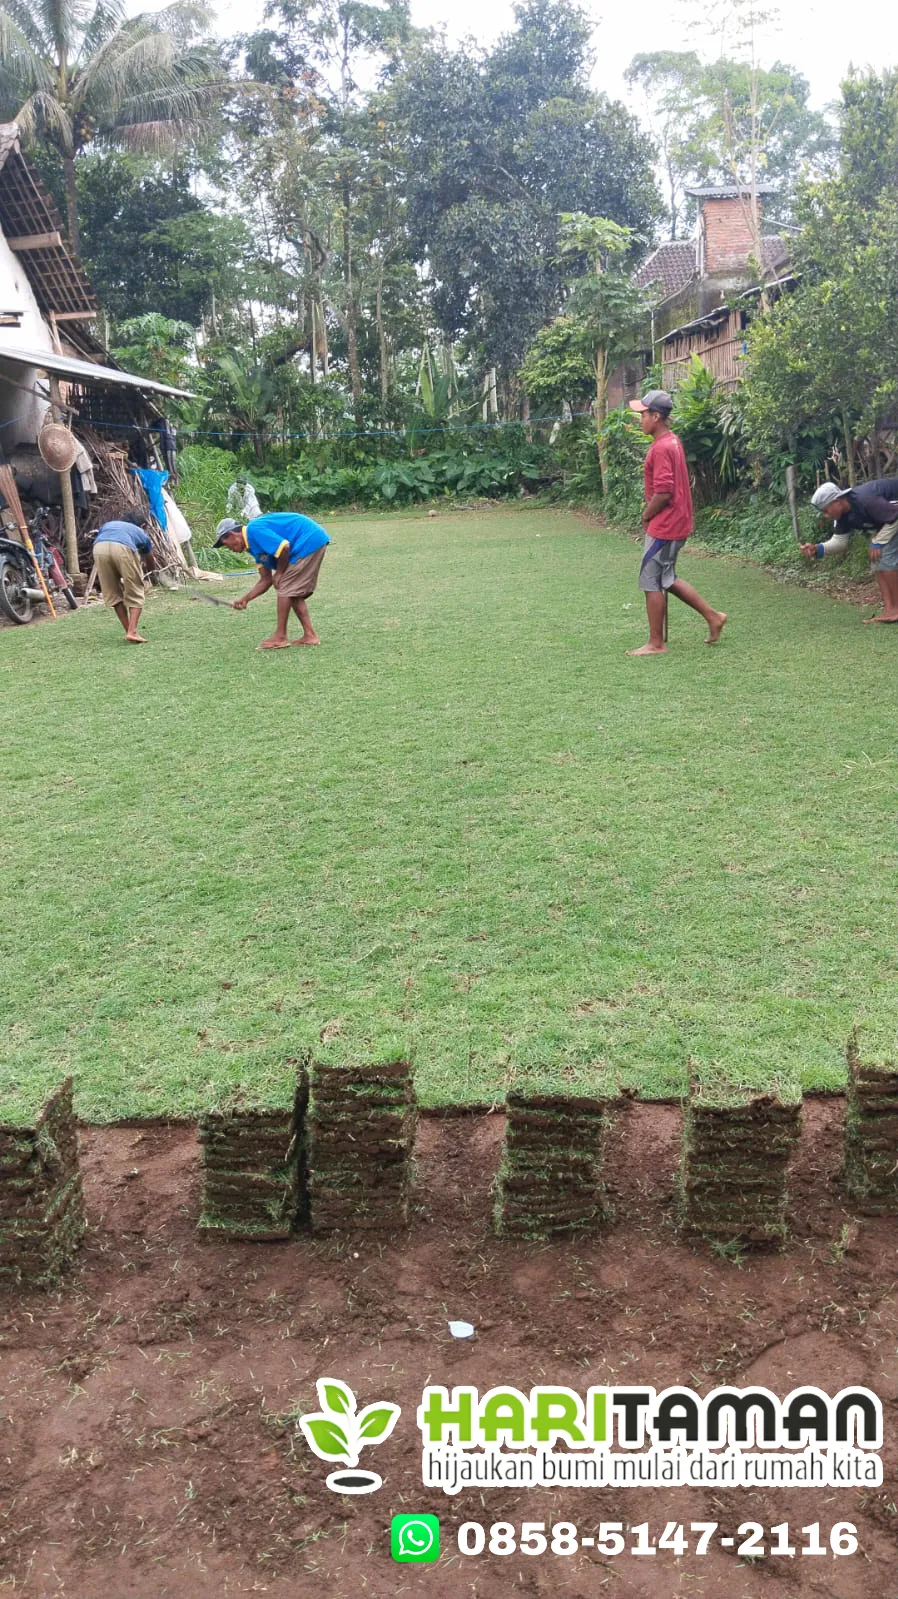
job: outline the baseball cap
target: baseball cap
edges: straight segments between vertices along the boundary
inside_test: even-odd
[[[668,416],[673,408],[673,398],[666,390],[650,390],[640,399],[629,400],[629,408],[633,411],[639,413],[647,411],[654,411]]]
[[[812,506],[819,511],[823,511],[835,501],[844,497],[848,492],[832,482],[826,482],[819,486],[813,495],[811,501]]]
[[[217,548],[221,546],[224,537],[230,533],[241,531],[242,527],[241,523],[232,518],[224,518],[216,526],[216,537],[214,543],[213,548]]]

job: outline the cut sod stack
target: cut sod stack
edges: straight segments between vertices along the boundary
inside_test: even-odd
[[[0,1129],[0,1283],[45,1286],[56,1280],[81,1241],[85,1225],[71,1078],[67,1078],[47,1099],[31,1125],[3,1125]]]
[[[779,1083],[775,1093],[758,1093],[726,1083],[713,1075],[691,1078],[689,1096],[684,1109],[683,1150],[681,1178],[682,1231],[725,1245],[775,1246],[783,1243],[787,1235],[787,1168],[801,1129],[801,1095],[796,1086]]]
[[[360,1065],[316,1063],[312,1068],[308,1123],[310,1216],[314,1232],[372,1230],[394,1231],[407,1225],[416,1117],[416,1107],[410,1060],[395,1058]]]
[[[848,1190],[863,1212],[869,1214],[893,1214],[898,1212],[898,1047],[898,1034],[885,1036],[871,1028],[861,1028],[851,1038],[848,1048],[848,1084],[845,1147],[845,1174]]]
[[[287,1237],[306,1216],[304,1118],[308,1097],[308,1073],[304,1064],[292,1069],[277,1090],[268,1084],[264,1104],[247,1104],[243,1096],[201,1116],[199,1134],[203,1152],[203,1194],[199,1229],[208,1235],[258,1241],[272,1241]]]
[[[542,1093],[525,1089],[510,1090],[506,1099],[506,1130],[495,1211],[496,1230],[502,1235],[529,1238],[589,1230],[598,1226],[603,1220],[600,1174],[601,1134],[606,1105],[605,1099]]]

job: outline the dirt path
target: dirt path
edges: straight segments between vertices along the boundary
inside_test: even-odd
[[[618,1223],[595,1241],[546,1247],[500,1243],[490,1232],[490,1194],[503,1130],[499,1116],[424,1121],[419,1139],[419,1211],[407,1235],[387,1242],[364,1237],[254,1247],[201,1243],[193,1233],[200,1171],[193,1131],[183,1128],[116,1128],[82,1134],[90,1235],[61,1295],[0,1295],[0,1590],[91,1599],[197,1599],[244,1594],[388,1598],[419,1594],[497,1599],[508,1594],[712,1599],[798,1593],[836,1599],[889,1599],[898,1592],[894,1474],[898,1458],[893,1425],[898,1394],[898,1223],[854,1220],[837,1188],[842,1107],[838,1102],[811,1102],[793,1187],[795,1238],[786,1253],[736,1264],[678,1244],[671,1229],[679,1115],[668,1107],[638,1107],[618,1128],[610,1158]],[[422,1488],[413,1412],[425,1382],[530,1385],[542,1379],[584,1389],[590,1383],[762,1383],[782,1394],[801,1382],[831,1389],[867,1382],[885,1401],[887,1485],[880,1491],[546,1490],[469,1492],[454,1501]],[[454,1530],[467,1520],[575,1520],[583,1531],[601,1521],[716,1521],[731,1534],[742,1523],[856,1523],[862,1549],[853,1559],[773,1559],[757,1570],[717,1547],[706,1556],[601,1559],[588,1549],[568,1558],[462,1558],[455,1553]],[[401,1424],[376,1456],[385,1488],[369,1498],[340,1501],[323,1485],[327,1469],[296,1439],[289,1413],[315,1407],[314,1380],[324,1374],[345,1378],[363,1400],[392,1399],[405,1407]],[[389,1518],[400,1509],[441,1515],[445,1553],[438,1566],[396,1566],[389,1557]],[[468,1318],[479,1330],[471,1344],[451,1340],[448,1318]]]

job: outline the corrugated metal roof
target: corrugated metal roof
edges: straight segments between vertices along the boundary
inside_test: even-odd
[[[16,346],[5,346],[0,339],[0,362],[6,362],[24,369],[39,369],[81,383],[91,383],[103,386],[122,386],[182,398],[194,398],[190,392],[107,366],[45,351],[28,351]]]
[[[742,187],[735,185],[725,185],[723,186],[687,186],[685,191],[690,197],[716,199],[733,199],[741,197],[749,198],[753,192],[757,195],[764,196],[778,193],[777,187],[772,185],[756,185],[754,191],[749,187]]]

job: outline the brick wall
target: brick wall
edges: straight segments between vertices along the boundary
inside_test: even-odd
[[[715,274],[744,268],[753,250],[752,234],[749,225],[749,200],[747,195],[743,201],[737,198],[714,199],[706,198],[702,201],[701,227],[703,250],[703,270],[705,274]]]

